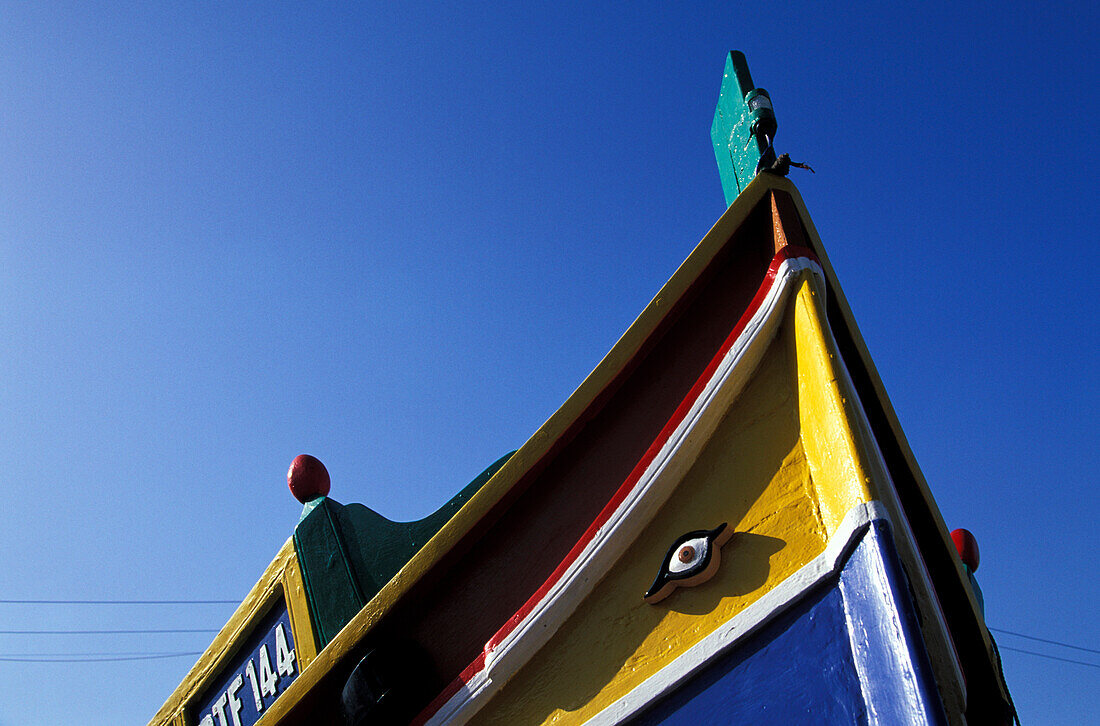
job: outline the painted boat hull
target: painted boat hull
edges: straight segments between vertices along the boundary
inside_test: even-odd
[[[774,722],[935,723],[998,722],[1007,714],[1007,696],[980,613],[938,512],[907,447],[798,192],[787,180],[762,173],[741,195],[601,363],[554,416],[517,452],[463,493],[446,515],[407,525],[383,520],[359,505],[314,502],[287,548],[152,723],[189,726],[205,715],[197,707],[224,686],[229,658],[281,596],[287,599],[301,673],[262,714],[261,724],[343,723],[350,688],[360,722],[383,724],[569,724]],[[377,554],[378,532],[417,532],[415,546]],[[729,525],[729,541],[691,540],[690,553],[677,545],[685,536],[718,530]],[[642,597],[662,573],[676,584],[660,602]],[[695,574],[691,558],[705,550],[706,557]]]

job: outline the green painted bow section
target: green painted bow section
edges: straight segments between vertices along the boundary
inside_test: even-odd
[[[769,141],[774,135],[777,127],[769,95],[764,89],[755,88],[743,52],[731,51],[727,58],[720,94],[711,129],[711,135],[726,202],[728,207],[755,175],[762,157],[766,155],[765,166],[775,159]]]
[[[318,650],[322,649],[359,611],[503,465],[512,456],[511,452],[492,464],[437,511],[423,519],[411,522],[393,522],[360,504],[343,505],[327,497],[320,497],[309,502],[294,533],[293,540],[302,572],[311,619]]]

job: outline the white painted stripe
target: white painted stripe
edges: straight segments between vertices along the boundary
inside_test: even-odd
[[[612,726],[634,716],[670,692],[720,654],[754,633],[803,597],[812,589],[839,572],[848,553],[871,522],[877,520],[892,521],[887,511],[878,501],[857,504],[848,512],[823,552],[639,685],[586,722],[585,726]]]
[[[924,600],[930,604],[932,622],[925,621],[921,626],[922,634],[932,628],[937,630],[939,638],[948,651],[951,674],[959,689],[960,703],[951,704],[961,712],[965,711],[967,699],[966,686],[958,656],[948,629],[943,611],[935,592],[927,567],[899,499],[883,455],[847,366],[842,357],[837,356],[837,362],[845,392],[850,395],[855,413],[855,428],[861,435],[866,448],[871,450],[871,474],[885,503],[895,515],[894,519],[896,526],[893,531],[905,572],[910,579],[916,578],[915,587],[924,593]],[[834,350],[838,348],[830,326],[826,326],[825,333],[827,342]],[[939,684],[942,696],[949,696],[943,690],[943,684]],[[912,563],[913,567],[906,567],[907,560]]]
[[[768,292],[689,410],[621,504],[527,617],[493,649],[486,649],[484,666],[426,721],[427,726],[458,726],[465,723],[543,646],[584,599],[650,521],[682,479],[732,403],[751,377],[782,321],[785,305],[807,272],[821,295],[825,292],[824,274],[816,261],[797,256],[783,261]]]
[[[914,676],[917,668],[912,656],[923,645],[912,640],[904,622],[906,605],[898,600],[885,565],[884,541],[868,537],[859,545],[865,548],[862,577],[853,580],[840,576],[836,586],[839,590],[851,655],[866,712],[867,726],[887,726],[903,721],[912,724],[928,724],[941,723],[929,711],[938,712],[937,704],[926,703],[920,684]],[[867,604],[873,602],[878,606],[870,613]]]

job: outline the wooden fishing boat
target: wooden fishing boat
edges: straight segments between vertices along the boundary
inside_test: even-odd
[[[361,505],[333,501],[323,465],[307,456],[296,459],[288,480],[305,507],[297,528],[221,632],[151,722],[157,726],[392,724],[1008,723],[1014,713],[971,573],[956,550],[900,428],[803,201],[770,147],[776,129],[767,93],[754,87],[740,53],[729,57],[712,135],[730,207],[590,375],[521,449],[497,461],[434,515],[414,523],[393,523]]]

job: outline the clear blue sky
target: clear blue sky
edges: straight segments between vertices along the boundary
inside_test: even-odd
[[[395,520],[425,516],[499,455],[518,446],[563,402],[724,210],[708,132],[727,50],[744,50],[757,83],[771,91],[780,126],[776,145],[818,172],[793,171],[947,525],[972,529],[982,548],[981,578],[990,625],[1100,649],[1097,601],[1097,297],[1098,17],[1095,3],[885,9],[882,2],[841,10],[820,4],[652,3],[456,4],[136,3],[3,3],[0,19],[0,453],[6,503],[0,516],[0,598],[241,599],[290,533],[301,509],[285,488],[285,469],[296,454],[309,451],[327,463],[337,500],[362,502]],[[61,664],[0,662],[0,725],[144,724],[195,660]],[[1094,717],[1100,670],[1005,651],[1005,669],[1025,724],[1082,723]],[[233,606],[0,606],[5,629],[217,628]],[[210,636],[0,636],[4,655],[201,651]],[[1000,636],[1001,644],[1100,664],[1100,656]]]

